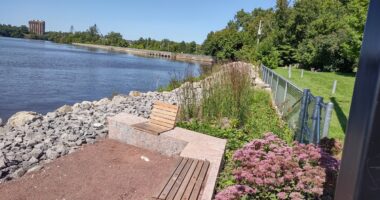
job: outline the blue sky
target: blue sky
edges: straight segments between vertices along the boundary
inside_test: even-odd
[[[87,29],[90,25],[97,24],[101,33],[105,34],[111,31],[121,32],[124,38],[134,40],[140,37],[149,37],[160,40],[166,38],[176,41],[195,41],[201,44],[209,32],[224,28],[228,21],[232,19],[237,11],[241,9],[250,11],[257,7],[267,8],[275,6],[275,0],[136,0],[132,1],[124,0],[59,0],[1,0],[0,7],[0,23],[4,24],[21,25],[27,25],[28,20],[33,19],[40,19],[46,21],[46,31],[69,31],[72,24],[76,31],[82,31]]]

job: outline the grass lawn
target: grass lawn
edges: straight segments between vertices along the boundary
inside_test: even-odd
[[[290,79],[288,77],[288,69],[284,68],[276,68],[275,71],[295,84],[301,88],[309,88],[314,95],[323,97],[325,102],[331,101],[334,105],[334,110],[330,128],[329,136],[343,141],[352,98],[355,79],[355,73],[344,73],[322,72],[313,72],[304,70],[304,75],[301,79],[301,69],[292,69],[292,75]],[[332,96],[332,88],[334,80],[337,80],[337,86],[336,93]]]

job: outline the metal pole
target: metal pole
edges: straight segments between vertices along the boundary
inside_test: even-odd
[[[277,105],[277,96],[279,81],[279,76],[277,76],[277,81],[274,95],[274,100]]]
[[[267,70],[265,66],[263,64],[263,70],[264,76],[263,80],[266,84],[267,82],[266,83],[267,76]]]
[[[287,94],[288,85],[288,82],[286,81],[285,80],[286,85],[285,83],[285,88],[283,102],[287,101],[286,100]]]
[[[328,137],[329,130],[332,114],[333,109],[334,105],[332,102],[329,102],[326,106],[326,111],[324,120],[324,124],[322,134],[322,138]]]
[[[301,103],[301,105],[299,117],[299,129],[296,134],[296,140],[301,143],[303,143],[304,137],[303,138],[304,132],[305,118],[307,118],[307,112],[308,98],[310,90],[308,89],[304,89],[303,92]]]
[[[380,53],[380,0],[370,0],[367,19],[365,27],[358,68],[348,122],[346,130],[343,154],[335,194],[335,200],[375,200],[379,199],[380,185],[380,150],[379,146],[380,142],[380,106],[379,102],[380,92],[380,61],[379,57]]]
[[[289,66],[288,69],[288,78],[291,79],[291,66]]]
[[[332,91],[332,95],[334,95],[336,91],[337,84],[337,80],[334,80],[333,85]]]
[[[304,74],[304,69],[302,69],[301,72],[301,78],[303,78]]]
[[[316,97],[315,98],[315,104],[312,117],[312,128],[311,132],[312,134],[311,139],[314,144],[318,144],[319,143],[320,133],[320,118],[321,104],[323,100],[323,98],[319,96],[318,96]]]
[[[271,79],[270,86],[273,91],[273,85],[272,87],[274,72],[273,74],[273,70],[272,72],[271,75],[272,73]]]

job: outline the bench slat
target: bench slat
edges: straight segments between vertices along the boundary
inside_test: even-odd
[[[164,110],[164,111],[176,113],[178,110],[178,108],[172,108],[161,105],[155,105],[152,107],[160,110]]]
[[[168,182],[168,181],[166,181],[162,183],[156,192],[152,197],[155,199],[159,199],[160,194],[161,194]],[[184,159],[182,156],[177,162],[175,170],[177,170],[177,169],[180,165]],[[170,177],[169,181],[170,180],[173,175],[172,173]]]
[[[204,161],[204,164],[196,182],[190,197],[190,200],[197,200],[203,183],[207,173],[210,163],[208,161]]]
[[[133,124],[132,127],[141,131],[143,131],[153,134],[158,135],[158,134],[168,130],[168,128],[162,127],[160,127],[156,125],[152,124],[148,122],[143,123]]]
[[[210,162],[206,161],[188,158],[184,158],[181,162],[178,163],[176,168],[170,177],[165,183],[166,183],[154,197],[155,199],[166,200],[195,200],[200,199],[201,192],[204,187],[206,178],[210,167]]]
[[[177,193],[180,186],[184,183],[183,181],[191,166],[193,162],[193,160],[191,159],[189,159],[181,173],[175,182],[175,183],[171,189],[171,190],[168,195],[166,199],[167,200],[173,200],[173,199]]]
[[[177,116],[177,112],[173,112],[165,110],[160,109],[153,107],[152,112],[153,113],[157,113],[170,116],[175,117]]]
[[[153,119],[152,118],[149,122],[153,124],[168,128],[172,129],[173,127],[174,129],[174,124],[170,124],[163,122]]]
[[[186,189],[193,174],[195,170],[198,163],[198,160],[194,160],[187,174],[186,175],[185,180],[184,178],[183,182],[178,190],[176,195],[174,199],[175,200],[181,200],[182,196]]]
[[[156,112],[152,112],[150,115],[151,118],[153,116],[157,117],[172,121],[175,121],[176,120],[176,116],[172,116]]]
[[[173,124],[174,126],[175,120],[169,120],[164,118],[158,117],[154,115],[151,115],[150,118],[151,119],[165,123],[171,125]]]
[[[197,166],[194,172],[186,189],[182,197],[182,200],[188,200],[192,192],[197,179],[201,170],[203,163],[204,162],[198,162]]]
[[[174,105],[162,102],[163,101],[156,101],[155,100],[154,105],[158,105],[170,108],[176,109],[179,107],[176,105]]]
[[[161,193],[159,197],[159,199],[166,199],[166,198],[174,184],[185,165],[189,160],[190,159],[185,158],[180,164],[173,174],[171,178],[168,182],[167,184]]]

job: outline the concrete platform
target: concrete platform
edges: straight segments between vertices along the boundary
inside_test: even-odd
[[[212,199],[217,177],[222,163],[227,140],[217,138],[196,132],[177,127],[158,136],[145,133],[135,130],[129,126],[133,124],[147,121],[148,120],[125,113],[121,113],[113,117],[108,118],[109,126],[109,138],[117,140],[121,142],[156,151],[166,155],[186,157],[203,160],[208,160],[210,163],[210,167],[205,186],[202,193],[202,200],[210,200]]]

